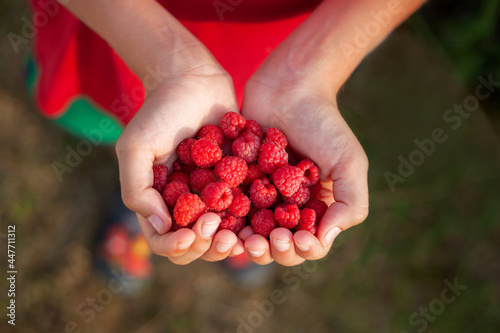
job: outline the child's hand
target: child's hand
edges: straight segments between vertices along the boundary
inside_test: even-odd
[[[167,257],[173,262],[179,264],[186,264],[200,257],[209,261],[221,260],[232,254],[238,254],[244,251],[242,242],[232,232],[224,230],[214,235],[221,220],[215,213],[205,213],[191,229],[182,229],[171,233],[171,217],[160,193],[153,189],[153,164],[171,164],[175,156],[176,147],[185,138],[194,136],[201,126],[208,123],[217,123],[225,112],[238,109],[231,77],[217,64],[210,60],[204,64],[183,73],[170,76],[155,89],[149,93],[142,107],[125,129],[116,146],[119,163],[122,197],[126,206],[137,213],[142,230],[151,249],[156,254]]]
[[[314,260],[324,257],[328,252],[336,235],[340,232],[364,221],[368,213],[367,158],[360,144],[338,111],[334,94],[322,90],[322,82],[294,78],[294,74],[289,72],[282,76],[286,80],[279,80],[280,74],[274,71],[275,66],[264,66],[247,83],[242,111],[245,118],[255,120],[265,127],[276,127],[283,131],[288,138],[289,144],[295,151],[311,158],[321,169],[323,182],[322,199],[331,205],[318,225],[317,237],[306,231],[300,231],[293,234],[287,229],[279,228],[272,231],[269,242],[261,235],[252,234],[251,229],[247,227],[240,234],[245,241],[245,246],[252,260],[259,264],[266,264],[274,260],[283,265],[297,265],[308,259]]]

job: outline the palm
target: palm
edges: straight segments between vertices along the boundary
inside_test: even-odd
[[[367,160],[362,147],[339,113],[334,99],[304,86],[287,87],[270,85],[251,79],[246,88],[242,112],[247,119],[254,119],[266,127],[276,127],[282,130],[287,136],[290,148],[301,158],[305,156],[309,157],[320,167],[323,189],[321,194],[324,201],[331,205],[319,224],[316,238],[309,233],[300,231],[293,235],[287,230],[279,230],[271,234],[271,241],[268,255],[253,259],[261,264],[273,259],[283,264],[294,265],[306,259],[317,259],[325,255],[331,246],[334,228],[344,230],[365,220],[368,204],[366,180]],[[245,241],[246,248],[266,248],[265,241],[254,234]],[[295,241],[295,248],[281,253],[275,246],[275,239],[291,241]],[[308,250],[299,249],[299,244],[307,244]]]

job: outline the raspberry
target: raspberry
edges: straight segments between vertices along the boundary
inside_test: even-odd
[[[276,228],[276,221],[273,212],[269,209],[261,209],[254,214],[251,220],[252,229],[256,233],[261,235],[268,238],[272,230]]]
[[[281,194],[285,196],[290,196],[294,194],[306,180],[302,172],[298,167],[292,166],[286,166],[277,170],[272,174],[272,178],[275,185]]]
[[[202,197],[203,201],[208,207],[217,211],[223,210],[229,207],[233,199],[233,196],[231,188],[228,183],[222,182],[214,182],[209,184],[203,189],[202,193]]]
[[[253,204],[256,208],[260,209],[267,208],[271,206],[275,203],[277,196],[277,192],[275,186],[270,183],[269,179],[265,178],[259,179],[254,181],[250,188],[250,197]]]
[[[194,163],[191,157],[191,149],[192,145],[196,142],[196,140],[191,138],[189,138],[182,141],[177,148],[177,153],[179,158],[184,165],[194,165]]]
[[[228,156],[221,159],[215,166],[214,171],[216,175],[223,181],[227,182],[230,186],[235,187],[242,183],[245,178],[247,173],[248,167],[244,160],[238,157],[234,156]]]
[[[244,217],[236,217],[229,213],[225,211],[220,213],[219,212],[220,219],[221,217],[221,222],[218,229],[219,230],[227,229],[234,232],[236,234],[237,234],[245,227],[246,223],[246,218]]]
[[[288,162],[288,155],[285,150],[281,147],[273,143],[264,143],[261,147],[261,151],[258,160],[258,165],[261,171],[270,174],[277,170],[278,168],[286,166]]]
[[[316,218],[316,213],[314,209],[306,208],[305,208],[300,211],[300,220],[296,230],[303,230],[311,232],[312,234],[316,234],[316,227],[317,223]]]
[[[259,138],[254,134],[247,131],[242,134],[236,139],[232,142],[232,151],[233,155],[242,158],[246,163],[250,164],[256,162],[259,154],[259,150],[261,145]]]
[[[260,139],[261,141],[264,136],[263,130],[262,129],[260,125],[254,120],[247,120],[245,124],[245,130],[250,132],[254,134],[259,137],[259,141]]]
[[[162,195],[165,202],[169,208],[174,208],[176,204],[177,200],[182,194],[189,193],[189,188],[185,183],[178,181],[175,181],[168,183],[164,190]]]
[[[162,193],[167,183],[168,168],[167,167],[162,165],[157,165],[159,166],[153,166],[153,171],[154,179],[153,188],[155,188],[158,192]]]
[[[317,221],[319,222],[325,213],[328,208],[328,205],[324,202],[318,199],[311,198],[304,206],[305,208],[309,208],[314,210],[316,214]]]
[[[182,171],[183,171],[183,167],[182,163],[179,158],[177,159],[173,162],[172,169],[173,172]]]
[[[303,160],[297,164],[297,166],[303,173],[306,179],[306,186],[310,186],[315,184],[319,181],[320,177],[320,173],[319,169],[314,163],[311,159],[305,159]]]
[[[195,194],[187,193],[181,195],[178,199],[173,211],[174,218],[180,226],[186,226],[191,223],[196,221],[205,211],[206,207],[205,203]]]
[[[276,220],[279,226],[284,228],[291,229],[295,227],[299,223],[300,217],[300,211],[296,204],[283,204],[276,207],[274,214]]]
[[[250,205],[251,203],[249,198],[242,193],[239,193],[235,194],[233,190],[233,199],[230,206],[227,209],[230,213],[237,217],[243,217],[247,215],[250,209]]]
[[[246,185],[252,185],[255,180],[260,179],[266,177],[265,173],[261,171],[256,163],[252,164],[251,163],[248,167],[247,175],[242,183]]]
[[[195,169],[190,175],[190,186],[193,192],[197,193],[201,193],[205,187],[206,186],[210,183],[215,182],[217,181],[216,177],[210,169]]]
[[[201,138],[195,142],[192,146],[191,151],[191,157],[194,162],[198,167],[205,168],[210,167],[216,164],[222,157],[222,152],[218,145],[210,139],[206,138]]]
[[[224,135],[221,128],[220,127],[215,125],[210,124],[204,126],[199,130],[198,134],[198,138],[207,138],[211,140],[215,143],[220,147],[222,147],[224,140]]]
[[[236,139],[245,126],[246,121],[239,113],[233,112],[228,112],[222,117],[221,122],[221,128],[224,134],[224,136],[230,139]]]
[[[264,143],[274,143],[283,148],[287,148],[288,142],[286,136],[281,131],[276,128],[268,128],[266,132],[266,137],[263,142]]]
[[[313,185],[308,187],[310,191],[310,198],[320,199],[320,192],[322,188],[322,186],[320,182],[317,182],[317,183]]]
[[[168,181],[171,182],[178,181],[184,183],[189,186],[190,182],[190,178],[189,175],[183,172],[177,171],[179,172],[173,172],[169,177]]]
[[[289,196],[283,196],[283,201],[286,203],[291,204],[295,204],[299,207],[303,206],[310,198],[310,192],[309,188],[303,185],[302,184],[299,188],[293,195]]]

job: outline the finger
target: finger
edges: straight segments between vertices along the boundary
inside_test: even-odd
[[[330,177],[333,183],[332,186],[334,201],[330,206],[318,225],[318,230],[317,235],[323,246],[328,248],[332,245],[333,241],[339,232],[347,229],[364,221],[368,214],[368,188],[367,179],[368,161],[360,146],[359,148],[361,152],[345,161],[341,161],[334,167]]]
[[[322,258],[328,254],[329,248],[324,246],[315,235],[307,231],[302,230],[296,232],[293,236],[293,242],[294,240],[296,250],[298,255],[303,258],[309,260],[317,260]]]
[[[239,238],[237,238],[237,242],[231,251],[229,255],[230,257],[235,256],[237,256],[245,252],[244,242]]]
[[[116,146],[116,152],[118,157],[121,188],[123,202],[128,208],[146,218],[159,234],[164,234],[171,228],[171,219],[166,205],[160,193],[153,188],[153,169],[154,155],[150,152],[139,145],[135,146],[127,143],[129,139],[121,137]]]
[[[225,259],[231,252],[234,247],[237,243],[238,238],[232,231],[228,230],[221,230],[214,236],[212,244],[207,252],[204,253],[201,257],[201,259],[209,261],[219,261]]]
[[[191,230],[195,233],[195,239],[191,245],[188,251],[180,257],[170,258],[173,263],[180,264],[186,264],[191,262],[201,257],[204,253],[208,251],[212,243],[212,239],[216,232],[220,223],[220,218],[217,214],[213,213],[206,213],[201,216],[193,226]]]
[[[272,258],[278,263],[285,266],[291,266],[300,264],[304,262],[304,258],[300,257],[295,250],[292,233],[288,229],[282,228],[277,228],[272,231],[270,235],[270,241]]]
[[[245,248],[247,251],[251,260],[256,263],[260,265],[265,265],[271,263],[273,259],[270,252],[269,241],[261,235],[255,234],[245,239]]]
[[[238,235],[239,238],[244,241],[249,237],[254,234],[254,232],[251,226],[247,226],[243,228]]]
[[[156,232],[147,219],[137,214],[138,219],[145,238],[152,252],[158,255],[166,257],[178,257],[184,255],[189,249],[196,237],[194,232],[190,229],[184,228],[174,232],[168,232],[167,234],[161,235]]]

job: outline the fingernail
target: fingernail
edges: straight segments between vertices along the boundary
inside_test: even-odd
[[[207,221],[205,222],[204,222],[202,227],[201,232],[203,238],[209,238],[214,234],[217,229],[219,225],[219,223],[217,222]]]
[[[309,251],[310,250],[310,246],[306,244],[302,243],[296,241],[295,244],[300,251],[305,252]]]
[[[281,240],[277,239],[273,239],[273,244],[275,249],[280,252],[284,252],[288,250],[290,247],[290,242],[288,241]]]
[[[231,245],[225,243],[219,242],[216,244],[216,248],[218,252],[223,253],[228,252],[231,247]]]
[[[248,250],[250,254],[254,257],[258,257],[262,256],[265,252],[265,250],[258,251],[254,251]]]
[[[191,246],[192,242],[193,241],[186,241],[179,243],[177,247],[180,250],[184,250]]]
[[[342,230],[338,227],[334,227],[327,232],[324,238],[325,246],[330,246],[341,231]]]
[[[156,215],[152,215],[147,218],[147,219],[158,233],[162,234],[163,228],[163,221]]]

